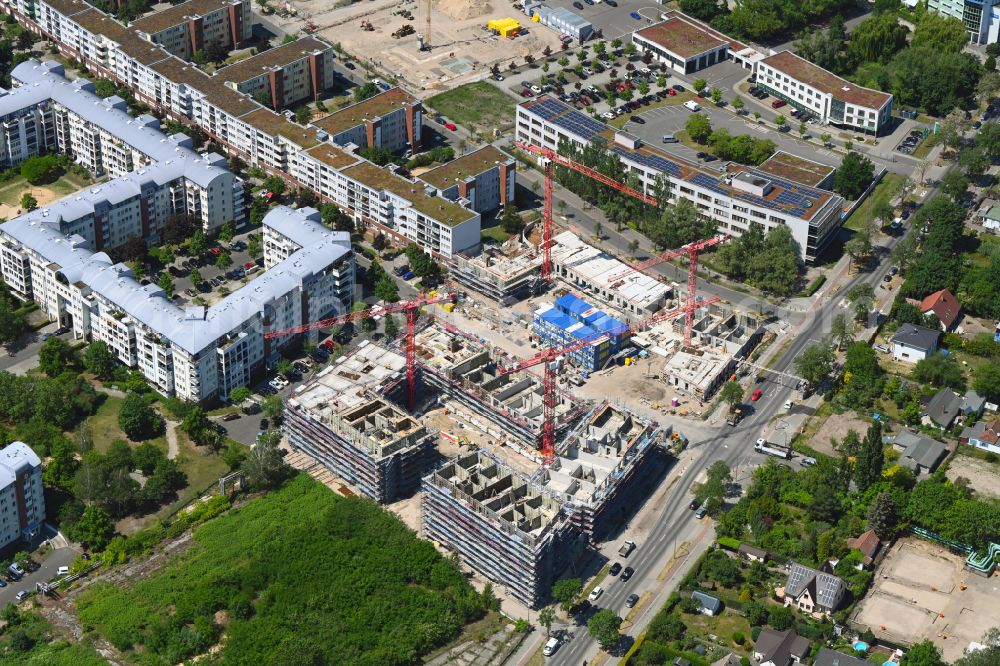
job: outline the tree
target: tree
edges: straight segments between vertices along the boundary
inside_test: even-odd
[[[968,652],[961,658],[955,662],[955,666],[990,666],[1000,663],[1000,629],[996,628],[992,628],[986,632],[980,642],[984,647],[978,650]]]
[[[881,425],[880,421],[876,421],[869,427],[854,468],[854,479],[859,490],[863,492],[876,483],[881,479],[884,463],[884,455]]]
[[[20,200],[20,207],[28,211],[31,211],[37,208],[38,202],[36,198],[29,192],[25,192],[22,196]]]
[[[695,80],[692,84],[692,86],[696,92],[702,92],[706,88],[708,84],[705,79],[700,78]]]
[[[233,262],[231,257],[229,253],[223,252],[216,257],[215,266],[221,270],[225,270],[231,266]]]
[[[775,125],[780,129],[784,127],[787,123],[787,120],[784,115],[780,114],[776,114],[774,121]]]
[[[898,518],[898,513],[895,501],[889,492],[882,492],[876,498],[869,509],[867,516],[868,527],[873,530],[880,540],[886,541],[891,539],[895,534]]]
[[[794,360],[796,374],[804,379],[812,387],[817,386],[822,380],[830,375],[835,357],[833,350],[830,345],[823,341],[805,348]]]
[[[873,288],[868,283],[861,283],[851,288],[847,293],[845,297],[854,309],[855,320],[863,322],[867,320],[869,314],[875,302],[875,296]]]
[[[570,608],[579,595],[582,589],[582,581],[578,578],[558,580],[554,583],[551,590],[551,595],[554,600],[559,603],[562,610],[566,611]]]
[[[876,63],[887,64],[895,55],[906,47],[907,28],[899,23],[894,13],[887,13],[870,18],[862,22],[852,30],[848,47],[848,53],[852,60],[862,63]]]
[[[973,387],[976,392],[992,402],[1000,401],[1000,362],[992,362],[981,365],[974,370],[973,375]]]
[[[708,469],[705,483],[695,485],[694,492],[695,499],[704,506],[709,514],[715,515],[721,511],[728,486],[732,481],[731,471],[724,461],[716,460]]]
[[[723,386],[719,394],[719,398],[724,402],[730,406],[730,408],[734,407],[741,403],[743,398],[743,389],[739,383],[734,381],[728,381]]]
[[[721,89],[717,88],[712,88],[710,92],[710,96],[713,102],[718,106],[722,100],[722,93]]]
[[[227,243],[232,241],[235,235],[235,227],[233,221],[231,220],[224,223],[220,228],[218,236],[219,240]]]
[[[308,106],[300,106],[295,112],[295,116],[296,122],[302,125],[306,125],[309,121],[311,119],[312,113]]]
[[[705,22],[709,22],[718,15],[723,12],[723,6],[722,8],[717,0],[680,0],[680,7],[683,12],[700,20]]]
[[[968,34],[961,20],[934,12],[927,12],[922,15],[916,26],[911,44],[915,48],[925,47],[939,53],[960,53],[968,42]]]
[[[206,251],[208,243],[207,239],[201,229],[196,229],[187,241],[187,252],[192,256],[200,255]]]
[[[66,370],[75,363],[76,359],[74,350],[65,341],[52,335],[43,343],[38,353],[39,367],[48,377],[56,377]]]
[[[538,620],[539,624],[545,628],[546,632],[546,637],[550,637],[552,624],[554,623],[555,617],[555,611],[550,607],[542,608],[539,613]]]
[[[602,240],[603,236],[603,225],[599,222],[594,222],[594,236],[598,241]]]
[[[623,620],[610,609],[602,609],[593,615],[587,622],[587,627],[590,634],[600,645],[605,651],[609,651],[615,647],[620,639],[620,627]]]
[[[27,330],[27,322],[25,316],[15,308],[11,298],[0,295],[0,344],[6,344],[16,339]]]
[[[953,148],[958,148],[961,144],[964,133],[968,130],[970,125],[965,115],[965,112],[960,109],[956,108],[949,113],[940,123],[940,137],[943,144],[948,147]]]
[[[235,405],[239,405],[250,399],[252,396],[251,390],[245,386],[240,386],[231,390],[229,397],[230,402]]]
[[[168,298],[173,296],[174,289],[175,285],[174,280],[168,272],[164,272],[159,279],[157,283],[157,286],[164,291]]]
[[[854,232],[850,239],[844,245],[844,252],[849,255],[852,265],[862,259],[869,257],[873,250],[871,239],[871,235],[865,230],[859,230]]]
[[[276,372],[287,379],[291,378],[295,371],[294,367],[291,361],[285,358],[282,358],[277,361],[275,368]]]
[[[789,607],[782,606],[782,607],[771,607],[768,614],[768,624],[778,631],[784,631],[793,627],[795,623],[795,616]]]
[[[922,383],[927,383],[937,387],[949,387],[960,390],[965,390],[965,378],[962,368],[952,356],[936,353],[921,359],[916,365],[912,373],[913,378]]]
[[[820,140],[824,145],[829,146],[832,139],[832,135],[828,133],[822,133],[820,136]]]
[[[280,397],[276,395],[268,395],[263,398],[261,405],[262,409],[262,413],[272,421],[276,421],[281,418],[283,410],[283,403]]]
[[[940,650],[928,639],[925,640],[910,647],[905,656],[903,663],[906,666],[945,666],[946,662],[943,659]]]
[[[639,249],[640,245],[639,241],[637,239],[633,239],[629,241],[628,248],[628,252],[630,256],[635,257]]]
[[[697,113],[689,116],[686,125],[686,130],[692,140],[700,144],[704,144],[712,132],[712,128],[709,120],[706,115]]]
[[[869,159],[857,153],[849,153],[844,159],[834,174],[834,190],[849,200],[858,199],[872,181],[874,174],[874,165]]]
[[[501,217],[501,226],[504,232],[512,235],[520,232],[523,226],[523,221],[521,217],[518,213],[516,205],[511,203],[505,207]]]
[[[189,278],[192,284],[195,288],[202,283],[204,279],[198,268],[192,268],[189,273]]]
[[[831,337],[836,345],[837,349],[841,349],[853,339],[853,322],[848,319],[845,315],[841,313],[835,316],[831,324]]]
[[[990,160],[983,149],[979,148],[974,148],[960,152],[958,163],[970,177],[979,177],[986,171],[990,164]]]
[[[117,366],[117,358],[105,342],[101,341],[94,341],[87,349],[84,354],[84,366],[86,370],[103,381],[111,378]]]
[[[62,171],[59,157],[53,154],[31,156],[20,165],[20,175],[33,185],[37,185],[45,183],[52,182]]]
[[[742,112],[745,107],[745,104],[742,98],[743,97],[735,96],[732,101],[731,104],[734,110],[739,114]]]
[[[271,192],[276,197],[280,197],[286,191],[287,185],[284,179],[279,176],[269,176],[263,181],[263,186],[266,191]]]
[[[163,421],[156,412],[150,407],[145,398],[134,392],[129,392],[124,399],[119,410],[118,423],[120,428],[131,440],[136,441],[151,438],[163,431]]]
[[[252,448],[242,468],[246,476],[247,481],[251,488],[258,489],[272,488],[281,484],[288,475],[290,470],[285,463],[278,446],[280,442],[281,434],[276,431],[270,430],[259,435],[256,443]]]
[[[942,178],[940,187],[943,194],[949,197],[956,202],[960,202],[964,199],[970,183],[968,178],[960,171],[956,170],[951,170]]]
[[[384,332],[386,337],[391,340],[396,338],[399,333],[399,326],[395,318],[390,314],[385,316],[384,327]]]
[[[91,505],[86,508],[72,530],[74,539],[81,542],[88,548],[95,551],[102,551],[115,532],[115,528],[110,516],[105,510],[95,505]]]
[[[361,85],[354,88],[354,92],[353,94],[355,102],[360,102],[374,96],[379,93],[379,88],[373,83],[369,81]]]

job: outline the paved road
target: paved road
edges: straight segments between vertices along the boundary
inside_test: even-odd
[[[14,603],[16,594],[22,590],[35,591],[35,584],[39,582],[47,582],[55,578],[59,566],[69,566],[79,553],[77,549],[70,547],[63,547],[51,551],[45,560],[41,562],[39,570],[25,575],[20,581],[7,583],[6,587],[0,588],[0,607],[4,607],[9,603]]]
[[[6,371],[16,374],[22,375],[38,365],[38,352],[42,345],[42,337],[52,335],[57,328],[57,323],[52,323],[36,331],[30,331],[8,345],[0,347],[0,371]],[[72,344],[72,333],[66,333],[59,336],[65,341]]]
[[[765,458],[747,449],[763,432],[770,419],[780,411],[785,400],[794,399],[797,394],[791,386],[783,385],[779,377],[772,375],[761,386],[765,397],[755,404],[755,411],[736,427],[720,426],[713,435],[692,445],[703,452],[676,481],[661,505],[662,516],[648,537],[629,559],[628,563],[636,569],[637,575],[627,583],[615,582],[609,584],[606,591],[596,605],[601,608],[612,608],[621,614],[627,595],[643,591],[646,585],[658,586],[655,576],[672,556],[675,539],[685,539],[691,534],[690,489],[700,473],[716,460],[724,460],[741,477]],[[816,307],[807,312],[801,324],[786,333],[793,341],[778,357],[771,369],[781,372],[792,372],[794,360],[805,347],[826,336],[834,316],[841,311],[841,304],[847,291],[856,284],[867,283],[876,287],[889,264],[889,252],[901,239],[889,237],[885,242],[882,260],[870,270],[843,279],[836,290],[827,292],[827,298],[816,301]],[[553,664],[577,665],[592,659],[598,648],[583,626],[577,628],[572,639],[549,661]],[[646,613],[626,632],[633,638],[642,632],[655,613]],[[927,199],[935,195],[936,187],[928,192]],[[659,599],[670,590],[661,588]]]

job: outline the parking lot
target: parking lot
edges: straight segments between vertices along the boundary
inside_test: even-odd
[[[618,0],[614,3],[579,0],[556,0],[545,3],[552,8],[561,7],[577,14],[591,23],[595,31],[601,30],[606,40],[627,35],[636,30],[658,21],[662,10],[650,2],[639,0]],[[575,1],[580,3],[581,7],[574,6]],[[633,12],[638,15],[639,19],[632,17]]]

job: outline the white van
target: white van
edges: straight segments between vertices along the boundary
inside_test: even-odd
[[[692,100],[684,101],[684,106],[693,112],[697,112],[701,110],[700,105]]]
[[[69,575],[69,567],[67,566],[60,566],[57,570],[57,575],[60,576],[65,576]]]
[[[561,644],[558,638],[553,637],[548,640],[543,648],[543,655],[547,657],[553,655],[557,650]]]

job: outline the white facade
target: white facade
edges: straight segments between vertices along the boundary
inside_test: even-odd
[[[808,263],[814,261],[834,237],[842,223],[843,198],[830,192],[797,183],[739,165],[728,164],[724,171],[712,171],[654,147],[645,145],[632,137],[622,135],[550,96],[542,96],[518,106],[515,138],[526,143],[557,150],[561,140],[567,140],[582,148],[598,137],[606,140],[628,170],[638,177],[644,192],[652,195],[657,177],[663,177],[670,187],[670,201],[685,198],[692,202],[702,215],[715,221],[719,232],[739,236],[755,221],[767,231],[779,225],[788,226],[799,247],[801,258]]]
[[[31,448],[21,441],[15,441],[0,450],[0,549],[21,541],[29,542],[38,535],[46,517],[42,479],[41,461]]]
[[[890,125],[893,98],[891,94],[862,87],[839,77],[788,51],[783,51],[757,62],[755,69],[757,86],[800,109],[810,112],[823,122],[877,134]]]
[[[294,335],[265,341],[264,332],[288,328],[349,311],[354,299],[354,260],[349,233],[330,231],[321,225],[319,212],[309,208],[295,210],[279,206],[265,217],[265,232],[272,240],[267,249],[282,247],[289,254],[267,257],[269,270],[211,307],[178,308],[154,285],[140,285],[125,264],[113,264],[105,253],[91,251],[82,236],[66,236],[39,210],[0,225],[0,245],[4,280],[13,286],[20,280],[30,290],[20,294],[37,302],[51,319],[71,328],[76,339],[103,340],[123,363],[140,371],[159,391],[195,402],[228,394],[233,388],[250,384],[252,374],[262,368],[276,350],[294,340]],[[26,282],[16,270],[28,265],[30,278]]]

